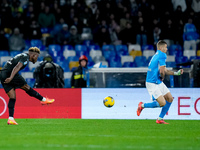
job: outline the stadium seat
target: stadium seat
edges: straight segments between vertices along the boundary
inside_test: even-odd
[[[168,55],[166,61],[167,62],[175,62],[175,56],[173,55]]]
[[[34,71],[37,66],[38,66],[40,62],[38,60],[35,64],[31,63],[28,64],[29,69],[32,73]]]
[[[94,63],[103,62],[101,61],[106,61],[105,57],[103,56],[95,56],[93,59]]]
[[[114,51],[115,50],[113,45],[103,45],[102,48],[103,53],[105,51]]]
[[[90,45],[88,48],[89,52],[92,50],[100,50],[102,49],[98,46],[100,45]]]
[[[200,56],[200,50],[197,50],[197,55],[195,56]]]
[[[73,46],[71,45],[64,45],[62,48],[63,51],[68,50],[75,50]]]
[[[149,64],[149,63],[152,58],[152,56],[149,56],[146,61],[147,64]]]
[[[65,78],[64,81],[65,85],[64,88],[71,88],[71,78]]]
[[[176,64],[184,63],[188,61],[188,58],[186,56],[182,56],[180,57],[176,57],[175,60]]]
[[[184,50],[183,52],[183,56],[189,57],[188,58],[188,59],[192,56],[196,56],[196,50]]]
[[[112,56],[114,57],[111,57],[108,59],[109,67],[122,67],[121,61],[121,57],[117,56]]]
[[[42,44],[42,40],[38,39],[33,39],[30,41],[31,47],[36,47],[34,46],[38,47],[40,47],[44,44]]]
[[[166,62],[166,67],[176,67],[176,63],[174,62]]]
[[[133,60],[134,60],[132,56],[121,56],[121,63],[123,67],[124,62],[133,62]]]
[[[10,56],[12,57],[16,56],[16,55],[21,53],[21,51],[10,51]]]
[[[103,55],[107,61],[108,60],[109,60],[110,57],[115,57],[116,56],[116,52],[114,51],[108,51],[110,50],[106,51],[107,50],[103,51]]]
[[[89,56],[90,55],[93,60],[95,56],[102,56],[102,51],[100,50],[93,50],[93,49],[89,52]]]
[[[76,54],[75,50],[67,50],[67,49],[63,51],[63,55],[65,58],[66,59],[70,56],[76,56]]]
[[[141,51],[141,46],[138,44],[131,44],[128,46],[128,50],[129,54],[132,50],[137,51]]]
[[[148,50],[154,50],[154,46],[152,45],[143,45],[141,49],[143,50],[141,51]]]
[[[136,56],[134,60],[136,67],[147,67],[146,57],[144,56]]]
[[[121,67],[135,67],[135,63],[133,62],[124,62],[123,66]]]
[[[67,60],[63,60],[65,61],[60,61],[56,63],[65,71],[63,72],[69,72],[70,71],[69,66],[69,62],[68,64]]]
[[[3,56],[9,56],[9,52],[5,50],[1,50],[0,53],[0,57]]]
[[[61,46],[59,45],[53,44],[48,46],[48,50],[49,54],[53,57],[61,56],[63,54],[61,50]]]
[[[155,51],[153,50],[144,50],[143,52],[143,56],[147,57],[146,58],[147,60],[149,56],[153,56],[155,53]]]
[[[133,59],[137,56],[142,56],[142,51],[141,51],[134,50],[130,51],[129,55],[133,57]]]
[[[21,74],[24,79],[29,78],[33,78],[33,72],[21,72]]]
[[[13,57],[9,56],[3,56],[1,57],[0,58],[0,65],[3,66],[4,61],[5,63]]]
[[[54,57],[53,60],[56,64],[57,63],[61,61],[63,61],[61,62],[65,61],[65,57],[62,55],[60,56]]]
[[[182,47],[183,46],[174,44],[168,47],[170,48],[168,50],[169,52],[168,51],[169,55],[182,56],[181,53],[182,55]]]
[[[88,48],[89,46],[94,44],[95,43],[91,40],[85,40],[81,43],[84,45]]]
[[[70,62],[69,63],[69,67],[72,72],[73,68],[77,68],[79,65],[79,61],[72,61]]]
[[[75,45],[75,48],[76,54],[79,58],[81,55],[86,55],[87,57],[88,53],[87,48],[85,45]]]
[[[108,63],[105,59],[105,61],[101,61],[103,67],[104,66],[105,67],[109,67]]]
[[[128,49],[126,45],[116,45],[115,47],[116,51],[118,51],[122,50],[127,52],[128,54]]]
[[[189,61],[192,61],[196,59],[200,59],[200,56],[191,56],[189,59]]]
[[[25,79],[28,85],[33,88],[35,83],[35,79],[33,78],[27,78]]]
[[[81,33],[81,39],[82,41],[87,40],[92,40],[93,39],[93,35],[90,33]]]
[[[68,63],[72,61],[79,61],[79,57],[75,56],[69,56],[67,59],[67,61]]]

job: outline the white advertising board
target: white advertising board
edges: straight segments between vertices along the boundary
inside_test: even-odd
[[[82,89],[82,119],[156,119],[160,113],[162,108],[148,108],[144,109],[139,117],[137,116],[136,112],[139,102],[141,101],[145,103],[151,102],[148,92],[145,88],[94,88],[92,89]],[[200,120],[200,88],[171,88],[170,90],[174,99],[174,100],[169,110],[167,116],[166,114],[165,119],[195,119]],[[115,102],[114,106],[110,108],[105,107],[103,104],[103,99],[107,96],[111,96],[114,98]]]

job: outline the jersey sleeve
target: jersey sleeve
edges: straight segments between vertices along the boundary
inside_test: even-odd
[[[166,66],[166,62],[165,62],[167,57],[165,53],[161,53],[160,56],[159,62],[160,66]]]
[[[23,65],[27,65],[28,61],[28,56],[26,55],[27,56],[24,55],[20,58],[19,63],[20,61]]]

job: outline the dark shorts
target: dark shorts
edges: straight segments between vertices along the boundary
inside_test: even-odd
[[[12,73],[4,71],[0,71],[0,79],[3,87],[6,93],[8,93],[11,89],[15,89],[20,88],[27,84],[27,83],[23,77],[18,73],[17,73],[11,81],[10,83],[5,84],[4,82],[6,78],[10,77],[10,74]]]

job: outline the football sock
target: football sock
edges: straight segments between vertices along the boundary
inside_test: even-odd
[[[12,117],[10,117],[7,119],[14,120],[14,118]]]
[[[9,117],[13,117],[14,113],[14,108],[16,100],[17,99],[11,98],[10,97],[8,105],[9,113]]]
[[[46,101],[46,98],[42,97],[44,98],[40,101]]]
[[[29,88],[31,89],[25,92],[29,95],[29,96],[34,97],[40,100],[40,102],[43,98],[38,92],[31,88]]]
[[[164,118],[164,117],[168,111],[171,105],[171,103],[167,101],[166,102],[165,106],[163,106],[161,112],[159,116],[160,118]]]
[[[156,101],[154,101],[150,103],[144,103],[144,108],[151,108],[160,107],[159,103]]]

